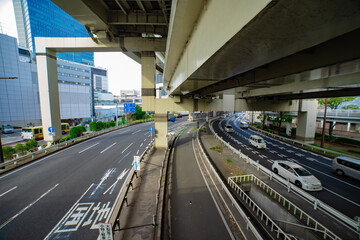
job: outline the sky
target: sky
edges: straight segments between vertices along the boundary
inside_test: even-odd
[[[109,92],[111,92],[115,95],[119,95],[121,90],[133,90],[131,89],[140,90],[141,88],[141,65],[136,62],[125,55],[119,52],[117,53],[94,53],[95,66],[107,69],[108,71]],[[6,34],[13,37],[17,38],[17,34],[15,18],[13,7],[12,0],[0,0],[0,33]]]

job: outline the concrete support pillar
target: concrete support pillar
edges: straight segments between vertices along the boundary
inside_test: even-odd
[[[155,112],[155,147],[158,148],[166,148],[168,143],[167,137],[168,129],[168,124],[167,111],[158,111],[160,112]]]
[[[235,110],[235,89],[231,89],[229,90],[225,90],[223,93],[223,111],[230,112],[234,112]]]
[[[61,121],[58,84],[56,52],[48,50],[47,49],[46,54],[37,54],[36,58],[37,64],[38,74],[39,92],[41,113],[42,123],[43,128],[44,140],[48,142],[48,145],[56,141],[62,137],[61,126]],[[54,127],[55,130],[54,135],[50,135],[49,130],[48,132],[49,127]]]
[[[142,81],[142,110],[145,111],[153,111],[154,109],[154,104],[156,95],[155,86],[155,76],[156,68],[155,64],[156,64],[155,52],[145,51],[141,53]]]
[[[347,125],[347,132],[349,132],[351,128],[351,122],[348,122]]]
[[[317,110],[317,105],[316,101],[303,101],[299,106],[296,135],[296,139],[307,143],[314,143],[315,131],[316,124]]]

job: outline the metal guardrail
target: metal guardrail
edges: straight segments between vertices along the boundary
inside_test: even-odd
[[[316,149],[317,150],[324,153],[329,153],[334,154],[338,156],[346,156],[352,158],[356,158],[354,156],[337,152],[319,147],[304,143],[303,142],[291,139],[267,132],[257,128],[250,126],[251,129],[255,131],[259,132],[264,135],[272,137],[272,138],[280,140],[284,142],[289,143],[296,146],[300,146],[304,147],[305,146],[311,149],[312,150]]]
[[[261,209],[238,185],[237,183],[246,182],[250,181],[254,183],[265,191],[278,202],[288,209],[289,213],[291,211],[293,215],[298,216],[301,221],[305,220],[307,226],[311,226],[315,232],[323,233],[323,239],[329,238],[336,240],[340,239],[339,237],[317,221],[308,214],[300,209],[300,208],[284,197],[254,175],[244,175],[240,176],[234,176],[228,178],[228,183],[243,199],[255,212],[256,209],[256,214],[261,216],[261,220],[264,220],[265,215],[266,224],[267,226],[269,221],[277,228],[279,228],[271,218],[264,212]],[[273,231],[273,226],[271,226],[271,230]],[[278,239],[279,237],[279,231],[278,233]],[[284,234],[283,232],[280,233]]]
[[[248,227],[252,232],[255,235],[256,239],[260,239],[259,240],[263,239],[259,232],[258,231],[244,212],[225,184],[220,177],[208,158],[201,143],[200,142],[198,135],[199,135],[199,131],[203,125],[197,129],[196,138],[198,146],[202,153],[202,154],[209,164],[208,164],[210,167],[213,173],[216,177],[218,181],[221,185],[227,196],[231,201],[232,205],[235,206],[235,207],[243,219],[246,223]],[[240,230],[240,227],[237,220],[235,222]],[[233,217],[232,215],[233,219],[235,219],[234,215]],[[230,210],[229,212],[232,214]],[[223,200],[225,203],[224,199]]]
[[[117,202],[113,212],[113,214],[110,219],[110,224],[111,222],[113,232],[115,231],[119,231],[120,229],[120,215],[122,210],[125,203],[128,206],[127,196],[131,186],[132,190],[134,188],[133,187],[132,183],[134,179],[134,177],[138,178],[135,168],[132,168],[124,182],[124,183],[120,191],[120,194],[119,201]],[[145,156],[149,153],[151,153],[154,148],[154,146],[153,141],[152,141],[140,157],[140,162],[142,162]]]
[[[281,177],[263,166],[257,161],[252,160],[251,158],[244,154],[239,150],[236,149],[217,135],[212,127],[212,122],[216,119],[212,119],[209,125],[212,132],[217,139],[222,142],[230,149],[241,158],[245,160],[248,164],[255,166],[255,168],[270,177],[270,181],[274,179],[282,184],[287,187],[288,191],[293,191],[300,195],[314,205],[314,209],[320,208],[327,213],[335,217],[353,229],[358,232],[360,231],[360,223],[354,220],[334,209],[323,202],[302,190]]]
[[[84,135],[77,138],[71,139],[43,149],[39,150],[11,160],[5,161],[6,162],[0,164],[0,169],[4,167],[11,166],[15,167],[18,166],[19,162],[25,162],[23,163],[29,162],[25,160],[33,160],[38,157],[42,157],[47,155],[48,154],[56,151],[65,147],[70,146],[77,143],[85,140],[91,138],[107,133],[113,131],[129,126],[145,122],[149,122],[153,120],[144,120],[146,121],[141,121],[123,125],[116,127],[114,127],[103,130],[89,134]]]

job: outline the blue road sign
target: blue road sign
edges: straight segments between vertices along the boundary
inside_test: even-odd
[[[149,127],[151,128],[149,129],[152,134],[154,131],[153,127]]]
[[[54,132],[55,131],[54,127],[49,127],[48,130],[50,133]]]
[[[124,103],[124,112],[127,113],[132,113],[136,112],[136,110],[135,103]]]

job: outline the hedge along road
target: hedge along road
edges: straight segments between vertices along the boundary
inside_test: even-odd
[[[97,223],[105,222],[109,219],[120,189],[131,167],[134,155],[141,155],[150,142],[150,133],[149,128],[155,124],[151,122],[120,129],[88,140],[65,149],[6,174],[0,176],[0,239],[53,239],[57,238],[66,239],[96,239],[98,235]],[[169,127],[175,124],[169,122]]]

